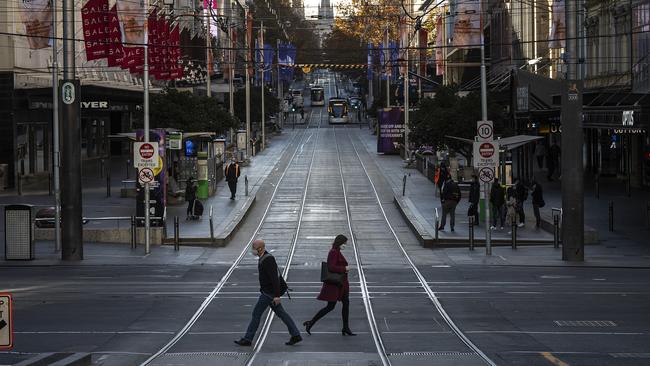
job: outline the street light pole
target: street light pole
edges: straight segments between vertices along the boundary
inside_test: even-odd
[[[480,5],[481,11],[479,12],[480,20],[480,26],[481,46],[480,50],[481,54],[481,64],[480,68],[481,86],[481,99],[482,121],[486,123],[488,119],[487,112],[487,89],[486,72],[485,55],[484,28],[483,24],[484,15],[483,17],[484,0],[480,0]],[[489,183],[484,183],[483,188],[485,215],[486,255],[492,255],[491,240],[490,219],[489,196]]]
[[[264,49],[265,51],[264,42],[264,24],[261,20],[260,54],[261,52],[261,79],[260,77],[261,83],[261,131],[262,136],[261,149],[264,150],[265,148],[265,87],[265,82],[264,78],[265,74],[265,68]]]
[[[211,55],[211,22],[210,12],[209,8],[205,10],[206,18],[206,55],[207,81],[206,85],[207,91],[207,96],[211,98],[211,72],[212,68]]]
[[[58,17],[57,0],[52,0],[53,18],[53,24],[52,55],[53,59],[52,70],[53,113],[53,174],[55,202],[55,251],[58,252],[61,250],[61,199],[60,176],[60,141],[59,118],[59,104],[58,81],[58,57],[57,53],[58,47]]]
[[[250,132],[251,119],[250,114],[250,74],[249,72],[251,60],[250,59],[250,42],[249,35],[252,34],[252,29],[248,29],[251,27],[251,22],[249,22],[250,10],[247,5],[245,9],[246,28],[245,45],[245,60],[246,58],[245,66],[245,79],[246,83],[245,88],[245,108],[246,130],[246,155],[248,159],[251,155]]]

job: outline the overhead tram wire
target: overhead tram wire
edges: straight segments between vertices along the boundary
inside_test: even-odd
[[[459,339],[485,362],[488,366],[496,366],[496,364],[471,341],[458,327],[453,320],[448,314],[443,307],[435,293],[430,287],[427,281],[418,269],[406,251],[401,241],[395,231],[387,216],[380,199],[375,185],[367,170],[366,166],[360,156],[354,142],[348,133],[347,135],[349,140],[361,165],[365,175],[370,183],[374,195],[383,217],[395,240],[399,249],[403,256],[407,261],[411,269],[418,279],[420,284],[427,294],[438,312],[450,328]]]
[[[168,341],[165,345],[139,365],[144,366],[148,365],[164,354],[187,334],[191,328],[201,316],[231,277],[235,269],[239,266],[245,255],[249,252],[249,248],[252,242],[256,237],[260,230],[269,212],[270,207],[280,186],[287,172],[298,152],[300,144],[299,143],[286,166],[275,187],[258,225],[253,232],[253,234],[236,259],[193,315],[172,339]],[[305,136],[307,136],[308,128],[302,132],[300,139],[304,143],[309,140],[314,133],[312,132],[305,142]],[[288,145],[289,147],[296,138],[296,134]]]

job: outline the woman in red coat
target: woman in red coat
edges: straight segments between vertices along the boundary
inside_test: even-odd
[[[335,239],[329,252],[327,262],[328,270],[333,273],[344,273],[342,284],[338,285],[329,283],[323,283],[318,299],[323,301],[327,301],[327,305],[319,311],[312,319],[303,323],[306,328],[306,332],[311,335],[310,330],[319,319],[334,309],[337,301],[342,302],[342,316],[343,322],[342,335],[356,336],[349,328],[349,284],[347,276],[348,270],[348,263],[341,252],[346,246],[347,238],[343,235],[339,234]]]

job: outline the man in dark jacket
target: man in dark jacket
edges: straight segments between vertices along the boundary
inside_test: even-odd
[[[241,346],[251,346],[262,316],[266,308],[270,306],[277,316],[284,322],[288,329],[291,337],[285,345],[293,345],[303,340],[300,333],[294,322],[290,316],[283,308],[281,304],[280,281],[278,267],[274,257],[265,250],[265,244],[263,240],[258,239],[252,242],[252,254],[259,257],[258,264],[258,268],[260,288],[260,295],[256,304],[253,310],[252,317],[244,337],[233,342]]]
[[[518,227],[524,227],[525,223],[524,203],[527,199],[528,195],[528,191],[520,179],[515,179],[515,187],[517,206],[516,205],[517,214],[519,217],[519,221]]]
[[[469,201],[470,205],[468,211],[468,216],[474,216],[474,225],[479,225],[479,213],[480,191],[480,185],[478,181],[478,177],[475,175],[473,175],[473,180],[470,186],[469,197]]]
[[[188,177],[186,184],[185,195],[185,199],[188,203],[186,215],[186,221],[194,217],[194,213],[193,210],[194,206],[194,202],[196,199],[196,191],[197,189],[195,185],[192,177]]]
[[[454,232],[455,220],[455,210],[457,205],[460,200],[461,194],[459,186],[453,180],[450,174],[448,174],[442,187],[441,193],[442,209],[442,220],[437,230],[444,230],[446,222],[446,217],[449,213],[450,217],[451,232]]]
[[[534,214],[536,219],[536,228],[540,229],[541,220],[540,213],[539,209],[545,205],[543,196],[542,186],[538,182],[534,181],[532,183],[532,192],[531,196],[532,200]]]
[[[225,171],[225,178],[228,183],[229,188],[231,192],[231,196],[230,199],[234,201],[235,197],[237,188],[237,180],[240,175],[240,171],[238,163],[232,158],[226,166]]]
[[[505,214],[505,193],[503,188],[499,182],[495,180],[492,185],[490,193],[490,201],[492,216],[492,225],[491,229],[495,231],[497,224],[497,219],[500,219],[500,228],[503,229],[504,228]]]

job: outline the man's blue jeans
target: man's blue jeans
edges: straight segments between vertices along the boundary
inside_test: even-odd
[[[246,334],[244,338],[252,342],[260,322],[262,316],[266,308],[270,306],[275,313],[284,323],[286,325],[291,336],[299,336],[300,333],[294,322],[288,313],[284,309],[280,303],[276,306],[272,304],[273,296],[263,293],[261,293],[253,310],[251,322],[249,324]]]

